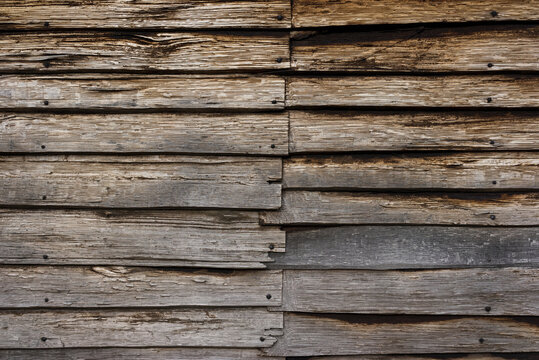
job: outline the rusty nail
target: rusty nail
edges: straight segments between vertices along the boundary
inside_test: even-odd
[[[270,250],[272,250],[276,247],[275,246],[274,244],[270,244],[269,247]]]
[[[493,66],[493,64],[492,63],[488,63],[487,67],[488,66],[490,68],[494,67]]]
[[[485,340],[482,338],[480,338],[479,341],[481,344],[484,343]]]
[[[491,11],[491,13],[490,13],[492,17],[496,17],[498,14],[498,12],[496,11]]]
[[[44,299],[45,302],[49,302],[49,299],[47,298]]]
[[[48,259],[48,255],[43,255],[43,259],[46,259],[44,260]]]
[[[279,14],[276,18],[278,18],[276,19],[280,21],[283,20],[284,16],[283,18],[283,15]]]
[[[492,101],[492,99],[493,98],[489,97],[486,99],[488,103],[491,103]]]
[[[271,294],[267,294],[266,297],[268,300],[272,298],[272,295]]]
[[[491,311],[491,307],[490,306],[486,306],[485,309],[486,312],[490,312]]]
[[[494,215],[490,215],[490,219],[493,220],[497,219],[496,218],[496,216]]]
[[[49,105],[49,101],[47,100],[45,100],[44,103],[44,105]]]
[[[46,337],[41,337],[41,341],[45,342],[47,339]]]
[[[260,337],[260,341],[263,342],[265,341],[265,338],[264,337]]]

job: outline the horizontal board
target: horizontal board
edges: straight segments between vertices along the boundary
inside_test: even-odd
[[[282,275],[280,271],[261,271],[221,273],[203,271],[189,272],[178,270],[163,270],[144,268],[106,267],[55,267],[51,266],[27,267],[0,267],[0,280],[4,288],[0,296],[0,304],[4,308],[53,307],[57,308],[136,307],[181,306],[260,306],[281,305]]]
[[[170,207],[195,208],[278,208],[280,204],[281,185],[273,182],[281,179],[281,159],[254,157],[204,157],[170,156],[123,157],[103,156],[64,156],[47,157],[32,156],[22,157],[0,157],[0,205],[38,205],[133,208],[166,208]]]
[[[338,106],[399,107],[456,107],[460,108],[475,107],[497,107],[504,108],[527,107],[539,107],[539,91],[536,86],[538,78],[534,75],[510,75],[480,76],[449,75],[435,76],[408,76],[392,75],[383,77],[373,76],[326,77],[289,77],[287,81],[286,104],[291,107]]]
[[[52,209],[34,210],[2,209],[0,213],[0,264],[109,265],[173,266],[191,266],[233,268],[257,268],[264,267],[263,263],[272,261],[267,253],[285,251],[285,233],[274,227],[260,227],[257,212],[219,211],[138,211],[109,210],[105,211],[57,210]]]
[[[282,208],[278,211],[261,213],[261,223],[266,224],[296,225],[335,224],[343,225],[364,224],[396,224],[463,225],[539,225],[538,193],[492,194],[465,194],[459,193],[437,194],[395,194],[373,193],[323,192],[313,191],[284,191]]]
[[[175,71],[251,70],[262,69],[280,69],[289,67],[289,35],[284,33],[219,33],[197,32],[172,33],[160,32],[140,33],[124,32],[61,32],[57,33],[10,33],[3,35],[0,41],[0,60],[3,64],[2,71],[47,71],[51,70],[94,71],[105,70],[146,71],[158,70]]]
[[[535,25],[478,26],[451,28],[415,28],[381,31],[322,33],[299,33],[294,35],[300,39],[292,42],[293,69],[305,71],[417,71],[491,71],[504,70],[535,71],[539,70],[536,50],[536,40],[539,34],[539,28]]]
[[[539,189],[539,154],[531,152],[502,152],[498,153],[427,153],[405,154],[381,154],[326,156],[313,156],[295,157],[285,160],[283,171],[283,187],[301,189],[342,189],[346,190],[367,189],[460,189],[483,190],[514,189]]]
[[[290,153],[328,152],[375,151],[426,150],[539,150],[539,114],[527,112],[498,112],[410,113],[406,112],[396,113],[374,112],[369,113],[345,112],[290,111]]]
[[[288,117],[287,113],[257,114],[186,114],[180,113],[142,114],[34,114],[4,113],[0,115],[0,152],[29,152],[33,153],[62,152],[159,153],[193,153],[285,155],[288,151]]]
[[[275,342],[275,335],[282,334],[283,318],[282,313],[270,312],[263,308],[217,309],[211,308],[201,309],[185,308],[170,310],[128,310],[49,311],[5,311],[0,314],[0,328],[4,336],[0,337],[0,347],[5,349],[24,348],[111,347],[115,346],[128,347],[165,346],[174,347],[269,347]]]
[[[343,226],[291,231],[287,233],[286,253],[271,254],[275,262],[270,265],[275,268],[296,269],[404,269],[449,268],[503,266],[539,266],[539,227],[464,227],[442,226]]]
[[[539,312],[539,269],[507,268],[505,269],[477,269],[402,271],[328,270],[285,270],[284,275],[282,311],[317,313],[397,314],[456,315],[520,315],[538,316]]]
[[[405,355],[363,355],[327,356],[305,357],[301,360],[535,360],[538,353],[477,353],[475,354],[453,354]],[[15,351],[10,351],[10,353],[19,354]],[[0,353],[0,360],[1,358],[1,351]],[[20,358],[13,358],[17,360]]]
[[[33,28],[41,29],[56,28],[236,28],[285,28],[290,27],[290,0],[242,0],[238,1],[202,0],[192,0],[179,2],[172,0],[144,0],[140,1],[108,0],[96,2],[76,2],[40,1],[32,2],[16,0],[5,0],[0,7],[0,27],[12,29]]]
[[[294,0],[293,13],[293,26],[298,27],[332,26],[347,25],[417,23],[446,22],[494,21],[503,20],[539,20],[538,0],[530,0],[525,2],[515,1],[493,0],[487,3],[470,0],[464,0],[445,2],[426,2],[422,0],[409,0],[405,2],[397,0],[382,1],[370,0],[365,1],[355,0]]]
[[[277,77],[258,77],[243,75],[157,75],[153,76],[143,75],[88,74],[84,75],[4,75],[0,77],[0,109],[53,109],[94,110],[107,109],[111,110],[186,109],[282,109],[284,105],[284,79]]]
[[[279,356],[347,355],[362,354],[400,354],[498,352],[531,352],[538,351],[539,337],[538,327],[535,318],[444,317],[422,316],[403,316],[319,315],[289,314],[285,314],[285,333],[273,347],[266,350],[270,355]]]

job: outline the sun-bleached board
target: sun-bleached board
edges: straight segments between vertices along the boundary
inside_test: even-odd
[[[477,353],[475,354],[451,354],[407,355],[373,355],[325,356],[305,357],[301,360],[535,360],[537,353]],[[13,360],[27,360],[27,358],[21,357],[22,358],[14,357]],[[9,351],[9,353],[18,355],[19,351]],[[0,350],[0,360],[2,355]],[[49,360],[49,358],[44,359]],[[169,359],[173,360],[177,359]]]

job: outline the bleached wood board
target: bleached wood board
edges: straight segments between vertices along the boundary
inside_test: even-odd
[[[407,355],[367,355],[333,356],[327,356],[305,357],[301,360],[535,360],[538,353],[478,353],[476,354],[451,354]],[[19,354],[15,351],[10,351],[10,353]],[[28,358],[22,358],[20,360],[25,360]],[[16,360],[20,358],[14,358]]]

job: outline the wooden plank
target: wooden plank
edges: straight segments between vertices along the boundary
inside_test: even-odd
[[[189,153],[283,155],[288,154],[288,117],[287,113],[263,114],[185,114],[179,113],[145,114],[36,114],[4,113],[0,115],[0,152],[25,152],[36,153],[59,152],[90,152],[131,153],[149,152],[154,153]]]
[[[366,224],[405,224],[414,225],[418,224],[441,225],[539,225],[538,193],[488,194],[489,193],[406,194],[330,192],[306,191],[284,191],[283,196],[283,205],[279,211],[261,212],[261,223],[266,224],[296,225],[337,224],[341,225]]]
[[[535,360],[538,353],[484,353],[482,354],[450,354],[408,355],[361,355],[339,356],[327,356],[305,357],[301,360],[394,360],[392,359],[399,360]],[[18,354],[15,350],[9,353]],[[26,358],[21,358],[21,360],[26,360]],[[14,359],[19,360],[19,358],[15,358]]]
[[[293,27],[304,27],[352,25],[375,24],[391,24],[414,23],[490,21],[517,20],[539,20],[539,3],[535,0],[531,0],[524,2],[514,1],[494,0],[487,3],[470,0],[463,0],[446,2],[411,0],[404,2],[397,0],[382,1],[370,0],[366,1],[354,0],[295,0],[293,8]]]
[[[163,155],[128,157],[100,156],[64,156],[47,157],[33,156],[0,157],[0,205],[35,205],[133,208],[243,208],[248,209],[280,207],[281,184],[272,182],[281,179],[281,158],[245,157],[209,157],[167,156]]]
[[[539,32],[537,25],[497,25],[495,26],[475,26],[451,28],[427,28],[423,27],[381,31],[323,33],[299,32],[292,35],[300,39],[292,42],[293,68],[302,71],[399,71],[403,72],[414,71],[440,72],[447,71],[497,71],[501,70],[534,71],[539,70],[539,64],[537,60],[536,42]]]
[[[474,112],[434,113],[402,112],[398,113],[378,112],[334,112],[290,111],[290,153],[326,152],[377,151],[422,150],[539,150],[539,117],[537,113],[525,112]]]
[[[132,71],[204,71],[278,69],[289,68],[289,35],[285,33],[257,32],[244,33],[186,32],[181,33],[153,32],[134,33],[130,32],[97,32],[22,33],[5,33],[0,40],[0,59],[3,71],[56,71],[60,70],[79,71],[119,70]]]
[[[522,315],[537,316],[539,312],[539,269],[507,268],[505,269],[463,269],[441,270],[405,271],[326,270],[288,270],[284,271],[283,300],[282,310],[307,313],[348,313],[371,314],[454,315]]]
[[[539,227],[465,227],[443,226],[340,226],[315,229],[299,230],[287,232],[286,253],[271,254],[275,261],[270,267],[290,269],[404,269],[449,268],[504,266],[539,266]]]
[[[539,189],[539,157],[537,153],[529,152],[501,152],[497,153],[419,153],[411,154],[379,154],[326,156],[309,156],[295,157],[285,160],[283,172],[283,187],[291,189],[349,190],[390,189],[466,189],[470,190],[527,189]]]
[[[266,350],[270,355],[277,356],[349,355],[362,354],[410,354],[433,353],[515,352],[533,352],[539,350],[539,329],[536,318],[519,317],[513,318],[492,317],[411,316],[355,315],[338,314],[314,315],[286,313],[285,318],[285,332],[274,347]]]
[[[116,346],[127,347],[163,346],[178,347],[268,347],[275,343],[275,335],[282,335],[283,317],[282,313],[270,312],[263,308],[208,308],[204,309],[185,308],[179,309],[141,310],[128,310],[28,311],[5,311],[0,314],[0,327],[1,331],[0,346],[5,349],[26,348],[112,347]]]
[[[55,109],[94,110],[107,109],[111,110],[184,109],[284,109],[284,82],[282,78],[269,76],[259,77],[244,75],[150,75],[87,74],[83,75],[4,75],[0,77],[0,109]]]
[[[534,107],[539,106],[539,91],[536,86],[538,79],[535,75],[498,75],[485,77],[481,76],[458,75],[422,76],[410,76],[393,75],[384,77],[372,76],[326,77],[288,77],[286,104],[292,107],[342,106],[389,107],[456,107],[460,108],[477,107],[497,107],[501,108]]]
[[[193,306],[264,306],[281,305],[282,273],[278,271],[255,271],[224,273],[202,271],[162,270],[146,268],[108,267],[58,267],[50,266],[28,267],[17,267],[9,266],[0,268],[0,280],[4,286],[0,298],[0,302],[3,308],[21,308],[42,307],[65,308],[130,307]]]
[[[179,2],[172,0],[140,0],[135,2],[119,0],[102,0],[98,2],[40,1],[31,2],[18,0],[5,0],[0,7],[0,27],[11,29],[33,28],[42,29],[69,28],[164,28],[168,29],[183,28],[285,28],[290,27],[290,2],[286,0],[242,0],[238,1],[200,0],[192,0]]]

